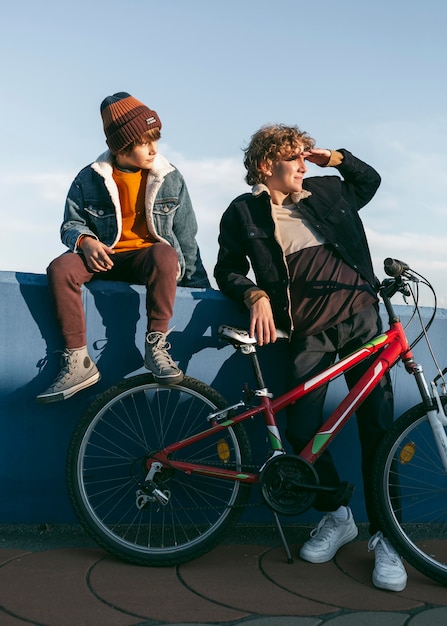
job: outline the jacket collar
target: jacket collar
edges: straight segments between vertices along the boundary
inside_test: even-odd
[[[310,191],[304,190],[299,192],[295,192],[291,194],[291,198],[292,202],[296,204],[303,199],[308,197],[312,195]],[[260,195],[265,192],[270,196],[270,193],[268,188],[265,184],[261,183],[260,184],[254,185],[252,189],[252,194],[256,197]]]
[[[91,165],[92,169],[94,170],[103,177],[110,176],[113,169],[113,155],[108,149],[98,157]],[[175,169],[163,155],[157,153],[150,171],[154,176],[154,177],[162,179],[167,174]]]

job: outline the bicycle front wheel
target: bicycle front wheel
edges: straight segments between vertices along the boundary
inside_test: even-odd
[[[375,498],[381,526],[383,531],[403,557],[420,572],[442,584],[447,586],[447,474],[440,457],[424,405],[419,404],[403,414],[386,434],[379,448],[374,471]],[[447,403],[447,397],[442,399],[444,407]]]
[[[226,407],[227,403],[217,392],[200,381],[187,377],[177,386],[160,386],[149,373],[124,380],[101,395],[86,411],[73,433],[67,457],[67,487],[74,509],[82,525],[98,544],[119,558],[139,565],[164,566],[177,564],[196,558],[218,544],[222,537],[237,521],[248,499],[250,488],[239,482],[162,468],[154,477],[158,489],[166,495],[167,505],[141,497],[141,487],[148,473],[147,461],[157,450],[209,428],[206,418],[212,412]],[[176,453],[175,459],[240,471],[251,463],[250,443],[241,424],[208,436]]]

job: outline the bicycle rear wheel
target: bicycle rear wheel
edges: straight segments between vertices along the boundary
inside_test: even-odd
[[[119,558],[139,565],[164,566],[176,564],[196,558],[218,544],[223,534],[236,523],[248,499],[250,488],[240,482],[181,472],[166,467],[156,474],[157,487],[169,496],[166,506],[154,501],[141,505],[138,494],[148,472],[147,459],[157,450],[208,428],[207,415],[228,405],[221,395],[200,381],[187,377],[177,386],[162,386],[154,382],[151,374],[144,374],[124,380],[101,395],[86,411],[73,433],[67,457],[67,487],[74,509],[82,525],[98,544]],[[178,452],[179,460],[212,465],[240,471],[251,463],[250,444],[241,424],[212,435]]]
[[[447,475],[440,458],[424,406],[420,403],[403,414],[386,434],[379,448],[374,469],[374,480],[375,496],[380,522],[383,532],[407,561],[422,573],[442,584],[447,586]],[[444,407],[447,403],[447,397],[442,399]]]

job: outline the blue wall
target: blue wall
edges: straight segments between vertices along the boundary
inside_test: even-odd
[[[2,452],[0,456],[0,478],[2,489],[0,516],[2,523],[73,523],[75,519],[65,488],[65,459],[68,443],[75,424],[88,405],[99,393],[126,376],[146,371],[142,366],[145,326],[144,287],[98,281],[83,290],[88,332],[89,353],[97,362],[103,377],[99,383],[64,402],[45,405],[35,404],[35,396],[49,385],[58,371],[61,341],[47,287],[46,276],[0,271],[0,418],[2,438]],[[198,378],[213,386],[230,401],[240,400],[244,382],[253,383],[249,360],[229,346],[222,347],[215,336],[218,324],[246,325],[247,317],[231,302],[215,290],[191,290],[179,288],[177,294],[173,322],[175,328],[170,336],[173,356],[188,375]],[[356,484],[352,505],[357,521],[366,521],[360,474],[360,462],[355,420],[351,421],[334,443],[333,450],[342,478]],[[259,352],[268,385],[277,392],[282,389],[282,367],[285,345],[263,347]],[[394,380],[396,389],[396,415],[418,401],[417,391],[411,379],[397,369]],[[265,436],[260,422],[251,422],[248,427],[260,464],[265,458]],[[446,319],[444,313],[435,323],[435,346],[443,351],[441,363],[445,364],[445,341]],[[264,508],[250,508],[244,516],[247,521],[271,521],[270,513]],[[340,379],[332,383],[328,405],[329,409],[344,390],[344,382]],[[305,523],[319,518],[310,510],[300,518]],[[256,503],[260,498],[257,492],[252,499]]]

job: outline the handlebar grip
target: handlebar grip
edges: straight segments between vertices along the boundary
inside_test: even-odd
[[[384,261],[384,270],[387,275],[396,278],[402,275],[406,271],[410,269],[406,263],[399,260],[390,258],[386,258]]]

